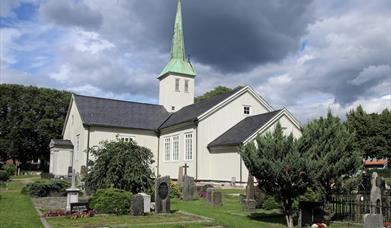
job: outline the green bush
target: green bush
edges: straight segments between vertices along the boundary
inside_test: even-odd
[[[17,171],[16,165],[12,164],[7,164],[3,165],[2,169],[6,171],[10,176],[15,175],[16,169]]]
[[[98,211],[98,213],[111,214],[121,215],[129,213],[131,208],[131,203],[132,193],[120,189],[112,188],[106,189],[100,189],[91,197],[89,205],[92,208]]]
[[[269,210],[278,209],[280,208],[280,206],[278,202],[276,201],[274,197],[270,196],[266,196],[264,201],[263,204],[263,209]]]
[[[171,181],[170,184],[170,197],[173,198],[180,198],[181,196],[181,191],[178,185],[175,183]]]
[[[0,170],[0,182],[5,182],[9,180],[10,178],[10,176],[8,172],[4,170]]]
[[[60,180],[39,180],[32,183],[27,184],[22,190],[22,193],[32,195],[30,196],[37,197],[57,196],[61,196],[66,194],[66,190],[70,185],[68,182]]]

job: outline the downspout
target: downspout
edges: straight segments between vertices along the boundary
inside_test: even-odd
[[[158,131],[156,132],[158,139],[158,143],[157,158],[157,176],[159,176],[159,170],[160,164],[159,166],[160,158],[160,132]]]
[[[87,152],[86,167],[88,171],[89,156],[90,148],[90,126],[88,126],[87,131],[88,131],[87,144]]]
[[[195,179],[197,182],[198,178],[198,120],[195,121],[196,127],[196,175]]]

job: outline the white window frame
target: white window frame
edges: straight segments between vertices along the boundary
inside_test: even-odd
[[[252,107],[249,105],[243,105],[243,115],[251,115],[252,111]],[[248,107],[248,113],[245,112],[247,112],[246,108],[247,109]]]
[[[189,132],[184,134],[184,159],[185,161],[189,161],[193,160],[194,149],[193,142],[193,132]],[[191,136],[190,141],[191,142],[190,147],[189,147],[188,142],[188,135],[190,135]],[[188,150],[190,148],[189,152]]]
[[[185,81],[184,88],[184,90],[187,94],[189,91],[189,81],[187,78]]]
[[[172,143],[171,137],[165,137],[164,140],[164,161],[171,161],[171,152],[172,148],[171,141]]]
[[[121,141],[128,142],[131,140],[135,141],[135,136],[129,135],[123,135],[119,134],[118,137]]]
[[[175,90],[176,92],[180,92],[180,79],[179,78],[175,78]]]
[[[174,161],[179,161],[179,135],[174,135],[171,140],[172,144],[172,153],[171,160]]]

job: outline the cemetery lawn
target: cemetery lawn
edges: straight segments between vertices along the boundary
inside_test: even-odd
[[[25,183],[31,181],[27,179],[12,179],[8,184],[8,190],[5,189],[5,185],[0,186],[0,227],[25,227],[38,228],[43,227],[40,220],[38,215],[33,206],[30,198],[26,195],[20,193],[21,189],[25,184]]]

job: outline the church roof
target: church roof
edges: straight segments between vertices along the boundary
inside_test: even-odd
[[[109,99],[78,95],[74,94],[74,98],[84,125],[104,126],[151,130],[156,130],[170,115],[163,106],[159,105],[140,103]]]
[[[196,76],[195,70],[190,62],[186,59],[183,30],[182,22],[181,1],[182,0],[178,0],[177,12],[175,22],[174,29],[174,33],[172,43],[171,53],[169,62],[160,74],[159,77],[160,78],[170,73],[177,73],[192,76]]]
[[[169,118],[160,126],[160,129],[166,128],[177,124],[196,121],[198,116],[199,116],[215,106],[221,102],[237,92],[243,88],[240,87],[238,88],[233,90],[233,91],[216,96],[210,98],[201,102],[186,106],[176,112],[171,114]]]
[[[208,145],[208,148],[212,147],[221,146],[238,146],[244,142],[247,139],[261,128],[283,110],[277,110],[270,112],[266,113],[247,117],[222,134]]]

